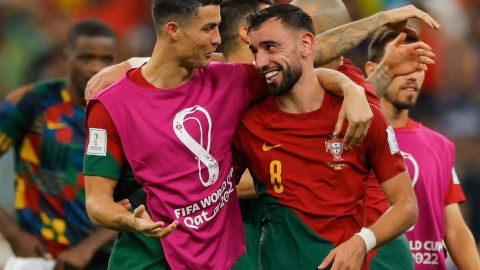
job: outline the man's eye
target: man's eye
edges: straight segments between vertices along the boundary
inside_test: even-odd
[[[208,26],[203,30],[206,31],[210,31],[214,29],[215,29],[216,26]]]
[[[275,48],[275,46],[271,45],[267,45],[265,49],[267,52],[272,52]]]

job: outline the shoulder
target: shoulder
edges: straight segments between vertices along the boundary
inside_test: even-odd
[[[243,77],[247,77],[250,65],[254,69],[253,64],[245,64],[230,62],[231,63],[218,62],[214,61],[202,69],[205,74],[209,76],[219,77],[225,79],[229,78],[234,79],[239,79]]]
[[[429,142],[429,143],[433,143],[439,146],[439,147],[443,147],[448,149],[452,151],[455,147],[454,143],[442,134],[434,130],[423,125],[421,125],[419,129],[419,133],[420,131],[426,138]]]
[[[394,131],[390,124],[381,108],[375,105],[371,104],[369,104],[372,111],[373,115],[372,123],[368,131],[368,134],[376,134],[375,136],[379,135],[379,134],[384,132],[390,136],[394,135]]]
[[[6,97],[6,101],[13,105],[17,105],[21,102],[23,106],[38,106],[43,103],[38,100],[43,100],[47,97],[54,97],[48,100],[53,102],[60,101],[61,93],[65,86],[65,81],[62,79],[57,79],[55,80],[51,80],[38,82],[34,84],[23,86],[13,91]]]
[[[102,90],[91,99],[94,100],[99,100],[101,99],[108,98],[111,96],[120,95],[120,96],[125,94],[124,90],[133,87],[135,87],[135,84],[131,83],[127,77],[127,73],[133,70],[133,69],[130,70],[126,72],[121,78],[114,83],[108,87]]]
[[[268,98],[254,105],[249,107],[244,113],[241,120],[242,125],[251,127],[252,125],[259,126],[263,126],[265,122],[268,122],[270,118],[274,116],[275,110],[271,104],[273,97],[268,97]]]

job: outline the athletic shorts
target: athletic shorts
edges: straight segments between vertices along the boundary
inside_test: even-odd
[[[150,269],[159,270],[171,270],[165,258],[162,246],[159,239],[148,237],[140,233],[128,232],[119,232],[111,254],[108,266],[108,270],[152,270]]]
[[[379,248],[377,252],[371,260],[370,266],[371,270],[414,270],[415,268],[413,259],[412,254],[409,247],[409,243],[406,237],[403,234],[398,237],[387,243]]]
[[[245,231],[246,241],[246,253],[238,259],[237,263],[231,268],[237,270],[259,270],[259,245],[261,234],[261,228],[259,207],[257,199],[240,199],[240,207]]]
[[[303,223],[302,220],[295,215],[290,208],[282,206],[273,207],[266,212],[262,220],[262,235],[260,241],[260,270],[277,270],[281,269],[304,270],[315,270],[322,261],[335,246],[333,244],[319,236]]]

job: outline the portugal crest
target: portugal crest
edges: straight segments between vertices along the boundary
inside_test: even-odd
[[[341,156],[343,152],[343,151],[348,149],[348,147],[344,144],[343,139],[338,139],[338,136],[335,136],[331,135],[331,140],[329,140],[325,141],[325,144],[326,152],[330,152],[334,157],[334,161],[341,161],[343,160]]]

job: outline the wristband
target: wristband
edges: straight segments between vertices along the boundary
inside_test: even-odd
[[[356,234],[362,238],[366,246],[368,252],[374,248],[375,248],[376,244],[376,238],[372,230],[371,230],[367,228],[363,227],[360,232],[356,233]]]
[[[142,66],[142,65],[150,60],[150,58],[146,57],[132,57],[127,60],[128,64],[132,67],[130,68],[137,68]]]

